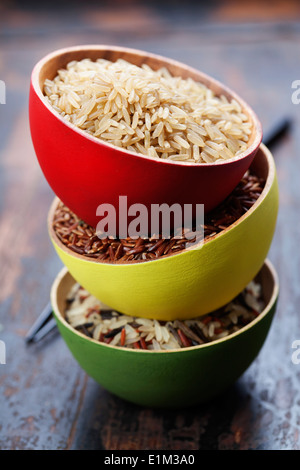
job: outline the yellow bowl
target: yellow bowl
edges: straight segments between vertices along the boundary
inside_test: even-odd
[[[130,315],[162,320],[185,319],[202,315],[219,308],[231,300],[256,276],[263,264],[271,244],[275,228],[278,209],[278,187],[274,160],[269,150],[262,144],[253,161],[251,168],[256,175],[266,179],[264,190],[253,206],[236,222],[204,244],[192,249],[187,249],[176,255],[151,261],[123,264],[115,264],[95,261],[75,253],[61,243],[52,227],[53,214],[59,201],[56,197],[49,211],[48,226],[50,237],[59,256],[75,280],[93,295],[120,312]]]

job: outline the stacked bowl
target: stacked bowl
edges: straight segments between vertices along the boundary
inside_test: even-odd
[[[32,139],[41,168],[56,196],[50,208],[48,218],[49,234],[56,251],[65,266],[54,282],[51,292],[53,310],[60,332],[77,361],[88,374],[110,391],[125,399],[141,405],[167,407],[186,406],[206,401],[229,387],[247,368],[258,354],[266,338],[275,309],[278,292],[277,274],[266,257],[274,234],[278,207],[278,192],[275,165],[271,153],[262,143],[261,125],[252,109],[235,93],[207,75],[178,62],[145,52],[110,46],[80,46],[56,51],[42,59],[34,68],[31,81],[29,113]],[[260,287],[261,311],[248,323],[210,341],[197,341],[179,329],[178,348],[162,348],[146,334],[133,343],[110,344],[103,335],[91,337],[68,321],[66,312],[70,292],[78,285],[102,305],[98,313],[110,311],[120,312],[119,318],[131,318],[133,326],[153,321],[158,329],[202,318],[204,322],[239,298],[249,284]],[[100,205],[115,209],[116,222],[123,216],[118,201],[126,195],[127,207],[144,206],[150,215],[153,205],[178,206],[183,209],[188,205],[204,205],[204,228],[210,233],[199,242],[179,245],[174,239],[171,247],[164,239],[151,245],[153,233],[143,243],[127,238],[125,244],[120,243],[120,224],[116,223],[116,240],[108,239],[106,252],[97,238]],[[83,249],[78,240],[80,233],[90,237],[88,249]],[[226,121],[234,106],[233,124]],[[69,72],[79,77],[74,87]],[[188,106],[184,99],[187,88],[190,94]],[[120,337],[125,329],[125,323],[117,330]],[[221,106],[224,115],[219,116],[216,106]],[[81,92],[86,97],[80,102],[78,96]],[[211,121],[218,122],[217,127],[211,128]],[[251,201],[249,190],[257,196]],[[141,70],[143,79],[134,75]],[[92,246],[100,246],[102,250],[92,250]],[[150,136],[155,143],[149,146]],[[203,98],[207,107],[202,109]]]

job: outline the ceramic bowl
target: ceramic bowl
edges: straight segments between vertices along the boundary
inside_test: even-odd
[[[98,342],[89,338],[71,327],[64,318],[67,294],[75,281],[65,267],[54,281],[51,292],[51,301],[59,330],[73,356],[86,373],[112,393],[131,402],[144,406],[165,407],[184,407],[204,402],[214,397],[224,391],[239,378],[257,356],[267,336],[275,310],[279,287],[276,273],[271,263],[267,259],[256,278],[262,285],[263,297],[266,305],[262,313],[252,322],[237,332],[225,338],[199,346],[169,351],[158,351],[140,350],[117,347]]]
[[[53,214],[59,201],[56,197],[49,211],[48,222],[49,234],[57,253],[74,278],[93,295],[120,312],[131,315],[166,320],[190,318],[205,314],[222,306],[236,296],[259,271],[266,257],[272,240],[276,222],[278,207],[278,188],[274,160],[269,150],[262,144],[251,166],[254,173],[266,179],[266,184],[260,196],[251,208],[236,222],[202,245],[192,249],[187,249],[172,256],[144,262],[131,262],[124,264],[98,262],[77,254],[63,244],[56,235],[52,227]]]
[[[97,207],[102,203],[113,204],[119,216],[119,196],[127,196],[128,206],[137,203],[145,205],[150,212],[151,204],[168,204],[179,203],[183,208],[184,204],[203,204],[206,212],[219,204],[234,189],[253,160],[262,139],[262,131],[261,126],[253,110],[238,96],[224,85],[203,73],[176,61],[142,51],[117,47],[100,45],[73,47],[56,51],[43,58],[33,69],[30,88],[29,111],[31,134],[36,154],[42,170],[48,182],[55,193],[70,209],[91,226],[96,227],[99,218],[96,214]],[[185,78],[190,77],[205,84],[218,95],[223,94],[230,99],[235,98],[240,104],[244,112],[253,124],[253,130],[247,150],[236,157],[226,161],[204,164],[185,163],[152,158],[116,147],[86,133],[65,120],[48,102],[43,93],[43,85],[46,78],[53,79],[59,70],[72,60],[80,60],[84,58],[96,59],[103,58],[113,61],[123,58],[136,65],[147,64],[155,70],[165,65],[173,75]]]

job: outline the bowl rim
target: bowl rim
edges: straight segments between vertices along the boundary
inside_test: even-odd
[[[264,187],[262,192],[250,209],[234,222],[225,229],[206,240],[202,240],[194,246],[191,246],[173,255],[151,260],[147,260],[133,261],[121,263],[114,263],[102,261],[98,261],[92,258],[88,258],[75,252],[62,243],[57,236],[52,225],[53,215],[60,200],[57,196],[54,197],[48,213],[47,222],[49,236],[53,243],[65,253],[70,256],[78,259],[84,262],[107,266],[126,267],[134,266],[157,263],[182,256],[189,252],[199,250],[205,246],[224,236],[229,232],[245,221],[262,203],[268,194],[276,178],[276,168],[274,159],[269,149],[263,144],[261,144],[259,149],[265,157],[268,167],[268,172]]]
[[[188,353],[188,352],[211,347],[229,341],[246,332],[264,319],[276,303],[279,293],[279,282],[278,275],[273,265],[270,260],[266,258],[263,265],[257,274],[258,276],[263,268],[268,270],[273,282],[273,287],[271,297],[261,313],[252,321],[237,331],[225,337],[206,343],[196,346],[192,346],[184,348],[168,350],[153,350],[135,349],[112,345],[100,342],[92,338],[90,338],[78,331],[69,324],[64,317],[58,306],[57,299],[57,289],[67,276],[71,276],[76,284],[75,280],[66,267],[63,267],[53,282],[50,293],[50,298],[53,312],[57,322],[60,322],[74,334],[86,341],[94,343],[98,347],[110,348],[119,351],[123,351],[127,353],[149,354],[153,353],[157,354],[178,353]]]
[[[124,153],[136,158],[143,158],[152,162],[159,164],[175,165],[185,167],[211,167],[230,164],[241,160],[247,157],[257,150],[261,143],[263,135],[261,123],[251,106],[242,99],[239,95],[226,85],[218,80],[203,72],[176,60],[156,54],[133,48],[122,47],[110,45],[98,45],[93,44],[89,45],[81,45],[58,49],[46,55],[37,62],[32,71],[31,76],[31,86],[43,105],[47,108],[50,113],[64,125],[76,133],[97,145],[120,152]],[[83,51],[90,51],[88,50],[110,51],[128,53],[151,58],[162,61],[169,64],[199,75],[201,79],[220,88],[238,102],[247,113],[251,121],[254,128],[252,132],[254,136],[253,141],[249,147],[239,155],[226,160],[220,160],[210,163],[199,163],[169,160],[158,158],[154,158],[137,152],[135,153],[124,148],[115,146],[101,139],[89,134],[63,118],[50,104],[43,93],[39,84],[39,79],[40,73],[45,64],[56,57],[67,53]]]

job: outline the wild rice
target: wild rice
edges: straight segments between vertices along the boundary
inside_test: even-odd
[[[144,261],[149,261],[162,257],[170,256],[180,252],[186,248],[188,243],[193,243],[196,239],[190,240],[183,236],[177,238],[181,233],[176,231],[170,239],[164,239],[160,236],[144,239],[140,238],[136,239],[129,238],[123,239],[105,238],[99,240],[95,229],[83,222],[60,201],[53,216],[53,229],[62,243],[73,251],[99,262],[122,263]],[[204,221],[204,242],[228,227],[232,224],[251,208],[261,193],[265,184],[264,180],[251,173],[247,172],[234,190],[222,204],[205,216]],[[198,242],[201,235],[197,234]]]
[[[98,341],[115,346],[137,349],[156,350],[169,350],[201,345],[226,337],[239,330],[252,321],[262,312],[264,305],[261,296],[261,287],[259,283],[252,281],[236,298],[223,307],[206,315],[189,320],[178,320],[166,322],[124,315],[112,310],[91,295],[78,284],[74,284],[68,295],[65,313],[66,319],[73,328]]]
[[[230,101],[223,95],[217,96],[203,84],[196,82],[190,78],[173,77],[165,68],[155,71],[145,64],[139,67],[119,58],[115,63],[100,58],[94,62],[89,59],[70,62],[65,69],[61,69],[53,80],[45,79],[44,92],[50,104],[67,120],[88,133],[110,144],[155,158],[164,158],[174,160],[190,161],[196,163],[209,163],[234,157],[246,150],[251,132],[252,124],[234,99]],[[208,140],[218,144],[217,148],[207,147]],[[168,144],[169,155],[161,148],[163,143]],[[187,154],[189,158],[179,158],[182,153]],[[128,139],[129,134],[133,139]]]

